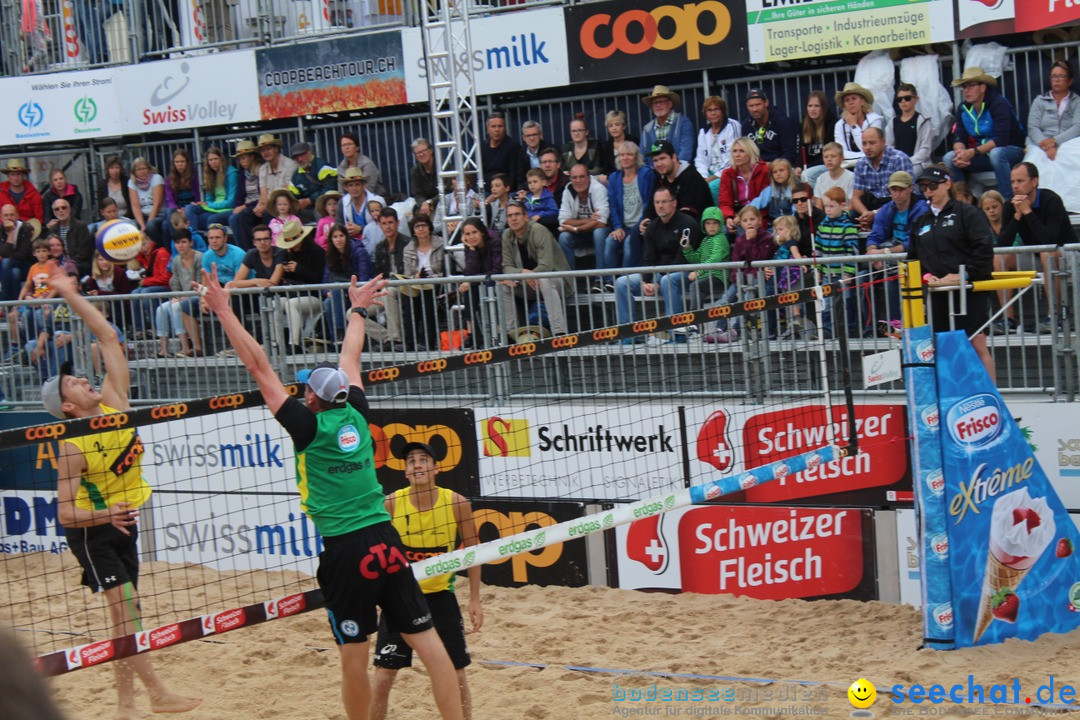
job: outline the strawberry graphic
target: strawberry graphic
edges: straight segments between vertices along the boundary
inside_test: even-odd
[[[1056,548],[1056,557],[1061,558],[1069,557],[1073,551],[1073,544],[1071,540],[1067,538],[1061,538],[1058,542]]]
[[[1020,604],[1019,598],[1010,588],[1006,587],[998,591],[993,597],[991,603],[993,616],[997,619],[1012,623],[1016,620]]]

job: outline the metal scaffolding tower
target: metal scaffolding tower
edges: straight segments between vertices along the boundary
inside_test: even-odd
[[[480,147],[483,137],[480,133],[475,87],[475,76],[471,60],[473,53],[469,27],[468,0],[422,0],[422,35],[429,86],[429,100],[433,134],[432,140],[440,183],[445,186],[448,179],[457,178],[457,212],[446,216],[448,221],[478,214],[465,203],[465,174],[475,174],[478,191],[483,198],[484,188]]]

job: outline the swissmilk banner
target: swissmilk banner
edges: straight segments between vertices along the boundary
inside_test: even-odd
[[[1015,637],[1030,640],[1046,632],[1066,632],[1080,626],[1080,561],[1075,554],[1080,535],[1027,442],[963,332],[949,332],[936,335],[937,376],[948,532],[949,558],[956,647],[989,644]]]

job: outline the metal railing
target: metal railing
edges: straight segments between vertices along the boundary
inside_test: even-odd
[[[783,267],[804,266],[793,289],[810,283],[809,261],[771,261],[752,265],[775,270],[770,281],[762,271],[747,279],[740,264],[546,273],[530,276],[562,288],[561,298],[548,287],[522,285],[521,275],[394,281],[386,306],[369,317],[364,365],[369,368],[443,358],[448,353],[485,349],[555,332],[584,332],[673,313],[670,297],[628,291],[637,272],[655,272],[673,277],[688,309],[762,297],[784,291],[789,285],[775,285]],[[372,387],[371,394],[477,400],[535,397],[543,398],[695,395],[743,397],[815,391],[817,361],[813,313],[789,308],[747,318],[690,328],[687,333],[573,348],[561,353]],[[250,373],[238,362],[214,317],[200,312],[195,295],[178,293],[96,297],[123,335],[132,371],[132,400],[139,405],[167,402],[254,388]],[[988,341],[1002,391],[1048,394],[1057,399],[1074,399],[1078,382],[1078,339],[1072,310],[1080,300],[1080,244],[1049,257],[1051,280],[1022,295],[998,319]],[[262,344],[279,375],[288,381],[299,368],[337,358],[344,329],[344,285],[234,290],[233,307]],[[8,316],[0,325],[0,347],[9,347],[13,326],[19,334],[19,356],[0,366],[0,386],[6,405],[38,405],[40,384],[67,358],[90,377],[102,370],[81,320],[65,316],[57,300],[1,304]],[[894,270],[901,255],[845,259],[858,268],[825,330],[847,329],[852,377],[860,378],[862,358],[898,345],[899,295]],[[731,272],[736,291],[702,293],[703,283],[687,283],[685,272],[706,267]],[[998,253],[1043,274],[1039,253],[1052,248],[1009,248]],[[53,315],[27,327],[35,308],[54,307]],[[614,280],[614,290],[591,291],[600,279]],[[873,393],[900,394],[900,386],[874,387]],[[12,308],[22,307],[17,325],[12,324]],[[467,293],[457,292],[462,282],[470,283]],[[34,349],[40,339],[47,349]]]

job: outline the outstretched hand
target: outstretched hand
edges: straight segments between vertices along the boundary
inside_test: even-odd
[[[57,295],[68,298],[74,295],[78,295],[78,284],[76,279],[71,276],[56,263],[50,259],[50,273],[48,281],[48,285],[56,291]]]
[[[216,263],[212,263],[212,272],[203,271],[203,284],[193,283],[193,287],[202,295],[203,301],[208,308],[216,314],[223,312],[229,308],[229,290],[220,284]]]
[[[349,292],[349,297],[352,308],[361,307],[365,308],[375,305],[381,306],[382,302],[378,299],[385,296],[389,293],[386,289],[388,282],[381,274],[358,287],[356,275],[352,276]]]

